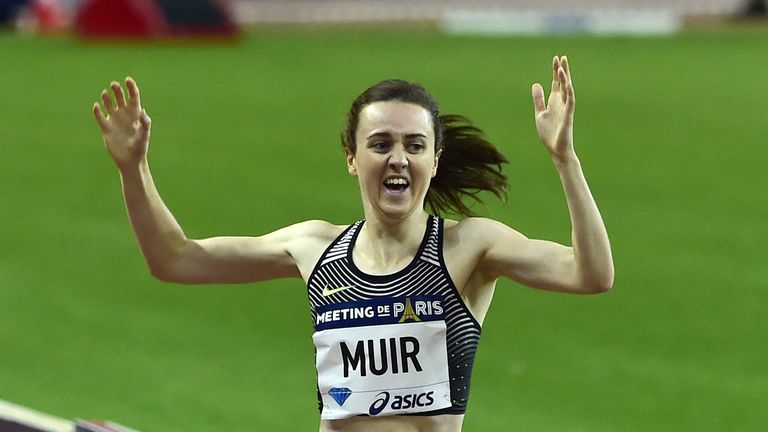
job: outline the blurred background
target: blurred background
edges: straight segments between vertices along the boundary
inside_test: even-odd
[[[118,174],[104,149],[90,107],[110,81],[135,77],[153,124],[150,160],[158,189],[190,237],[257,235],[309,218],[347,225],[363,216],[356,180],[347,175],[339,139],[348,105],[362,90],[383,79],[397,77],[423,83],[441,103],[442,112],[468,115],[509,158],[510,191],[506,203],[490,198],[476,212],[500,220],[531,237],[571,243],[568,214],[557,173],[536,137],[530,91],[532,82],[549,83],[552,55],[569,55],[577,94],[575,146],[611,236],[616,269],[614,290],[593,298],[546,293],[501,280],[482,332],[465,431],[759,431],[768,428],[767,205],[768,31],[765,1],[493,0],[400,1],[0,0],[0,361],[0,399],[64,418],[110,419],[142,431],[315,430],[318,424],[311,320],[304,286],[298,279],[237,286],[183,286],[158,282],[149,276],[124,213]]]

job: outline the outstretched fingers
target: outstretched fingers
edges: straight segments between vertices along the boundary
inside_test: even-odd
[[[561,65],[562,67],[559,73],[561,78],[562,86],[564,90],[562,96],[563,100],[566,105],[567,110],[572,111],[574,106],[575,100],[575,95],[573,87],[570,65],[567,57],[563,56],[561,59]]]
[[[569,82],[567,75],[562,66],[558,71],[558,76],[560,84],[561,91],[560,92],[560,97],[563,103],[567,102],[567,97]]]
[[[126,108],[126,100],[125,95],[122,88],[118,82],[114,81],[109,85],[114,95],[115,100],[118,108]]]
[[[97,102],[93,107],[93,112],[96,119],[104,132],[109,125],[109,118],[121,109],[132,108],[131,112],[141,113],[141,106],[140,95],[138,86],[133,78],[127,77],[124,83],[128,93],[127,96],[121,84],[116,81],[111,82],[108,89],[104,89],[101,93],[101,102],[104,108],[102,109]]]
[[[544,91],[542,85],[538,83],[534,83],[532,87],[532,97],[534,105],[535,113],[537,115],[545,111],[546,107]]]
[[[554,56],[552,60],[552,74],[551,96],[559,97],[562,102],[567,105],[573,101],[573,89],[571,83],[569,62],[566,56]],[[535,84],[532,91],[533,95],[535,108],[537,113],[544,111],[546,107],[545,99],[543,89],[540,85]]]
[[[569,81],[572,79],[571,74],[569,62],[567,56],[562,56],[561,61],[561,65],[567,76]]]
[[[565,97],[566,97],[565,103],[567,112],[573,112],[575,104],[575,94],[572,83],[569,76],[568,83],[566,87]]]
[[[551,89],[552,93],[560,91],[560,79],[559,74],[560,64],[560,60],[558,56],[554,56],[552,62],[553,75]]]
[[[556,74],[558,84],[557,85],[562,102],[567,104],[570,96],[573,94],[572,82],[569,62],[567,56],[561,56],[558,60],[554,73]],[[555,87],[553,83],[553,92]]]
[[[108,115],[110,115],[114,113],[115,109],[113,102],[109,93],[106,89],[102,91],[101,96],[102,102],[106,111]]]
[[[102,131],[106,133],[108,126],[107,120],[102,111],[97,101],[92,108],[93,113],[96,121]]]
[[[135,81],[132,77],[126,77],[125,82],[130,98],[129,103],[131,107],[137,108],[141,106],[140,95],[139,88]]]

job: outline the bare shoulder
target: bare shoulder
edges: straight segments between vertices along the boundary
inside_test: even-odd
[[[501,222],[489,218],[479,217],[469,217],[460,221],[446,220],[444,232],[444,255],[449,266],[456,274],[457,284],[463,280],[472,285],[485,285],[496,279],[500,274],[497,267],[499,262],[517,261],[519,257],[529,246],[529,239],[518,231]],[[497,257],[501,250],[506,253],[502,258]]]
[[[287,250],[298,268],[303,278],[307,280],[312,269],[323,253],[331,243],[335,239],[342,233],[347,226],[343,225],[337,225],[321,220],[309,220],[291,225],[278,231],[285,231],[287,239]]]
[[[321,220],[309,220],[291,225],[276,231],[270,235],[280,236],[287,246],[290,254],[296,258],[301,256],[318,257],[327,246],[337,237],[341,234],[346,227],[341,225],[337,225]]]
[[[462,248],[474,246],[482,249],[486,249],[496,242],[501,240],[505,241],[528,240],[525,236],[514,229],[498,221],[489,218],[481,217],[469,217],[458,221],[445,219],[445,247],[449,248],[460,245]]]
[[[294,235],[301,237],[309,237],[315,239],[325,239],[332,240],[338,236],[346,227],[345,225],[336,225],[326,221],[320,220],[307,220],[289,226],[283,229],[289,231]]]

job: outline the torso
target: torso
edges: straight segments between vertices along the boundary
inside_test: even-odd
[[[472,218],[459,221],[445,219],[444,226],[443,252],[448,271],[462,299],[476,320],[482,325],[495,289],[496,279],[487,277],[479,266],[480,256],[482,245],[476,244]],[[312,271],[323,252],[348,226],[344,225],[334,225],[323,221],[321,229],[317,229],[317,236],[309,236],[299,243],[291,250],[303,280],[307,282]],[[386,269],[377,269],[373,267],[363,265],[356,260],[359,268],[368,273],[375,274],[393,273],[406,265],[413,259],[416,247],[410,256],[402,261],[402,266]]]
[[[471,240],[466,238],[471,233],[462,227],[460,222],[447,220],[444,224],[443,235],[443,253],[445,264],[459,296],[469,310],[471,316],[482,322],[492,297],[495,280],[487,280],[476,270],[479,259],[479,254]],[[376,417],[359,416],[336,420],[322,420],[321,431],[355,431],[359,430],[372,431],[382,430],[415,431],[438,431],[455,432],[460,431],[463,420],[463,414],[452,414],[408,416],[395,415]],[[355,263],[364,271],[376,274],[391,272],[395,274],[398,269],[379,269],[365,266],[364,259],[357,263],[357,256]],[[332,232],[336,238],[347,227],[332,226],[323,238],[327,239]],[[311,270],[298,259],[305,282],[309,279]],[[315,255],[314,262],[323,254],[316,245],[307,256]],[[318,242],[318,246],[324,242],[326,247],[334,240]],[[403,266],[407,265],[410,260],[404,260]]]

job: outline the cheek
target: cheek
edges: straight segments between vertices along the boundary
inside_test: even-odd
[[[356,162],[355,168],[357,176],[366,182],[378,182],[382,174],[380,169],[373,161],[365,159],[357,159]]]
[[[437,172],[437,168],[438,166],[437,161],[431,157],[426,160],[422,162],[422,172],[427,176],[431,178],[435,176]]]

